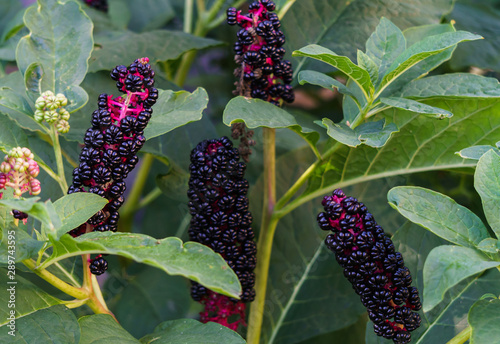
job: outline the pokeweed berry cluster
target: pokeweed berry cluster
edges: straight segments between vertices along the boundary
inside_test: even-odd
[[[106,12],[108,11],[108,4],[107,0],[84,0],[85,3],[89,6],[101,11]]]
[[[72,185],[69,187],[68,194],[76,192],[89,192],[97,194],[109,200],[108,204],[85,223],[69,232],[74,237],[81,235],[89,231],[116,231],[119,218],[118,210],[124,201],[123,195],[126,189],[125,178],[138,162],[137,154],[145,142],[144,131],[152,114],[152,106],[156,103],[158,96],[158,90],[154,86],[154,72],[149,64],[149,58],[136,59],[129,67],[121,65],[113,69],[111,75],[120,91],[126,93],[126,97],[114,97],[103,93],[98,98],[98,109],[93,112],[91,122],[92,126],[86,131],[84,139],[84,146],[79,157],[80,165],[74,169]],[[99,257],[99,265],[102,269],[92,269],[93,273],[100,274],[104,272],[107,264],[102,263],[103,258]],[[90,265],[97,264],[94,259]]]
[[[344,275],[352,283],[353,288],[360,297],[362,302],[368,311],[369,318],[373,321],[375,333],[388,339],[392,339],[396,344],[405,344],[411,341],[410,332],[420,327],[421,319],[417,311],[422,308],[417,288],[411,286],[412,278],[409,269],[405,267],[402,255],[396,251],[391,239],[385,234],[383,229],[377,224],[372,214],[367,211],[366,206],[352,197],[346,197],[342,190],[336,189],[331,196],[325,196],[322,202],[325,211],[320,213],[317,218],[318,223],[321,229],[334,232],[327,236],[325,242],[328,248],[334,252],[337,260],[344,270]]]
[[[227,10],[227,24],[232,25],[238,25],[242,28],[237,33],[238,41],[234,44],[235,61],[242,66],[235,70],[235,75],[240,79],[236,83],[237,89],[235,93],[249,97],[262,99],[278,106],[282,105],[283,101],[290,103],[294,101],[294,93],[290,84],[293,78],[293,73],[291,62],[283,59],[285,52],[284,46],[286,38],[280,28],[281,24],[277,14],[273,12],[276,4],[269,0],[261,0],[252,3],[249,7],[249,13],[242,16],[241,11],[232,7]]]
[[[60,133],[66,133],[69,131],[70,127],[68,122],[71,114],[64,108],[68,103],[67,97],[60,93],[56,95],[50,91],[46,91],[36,100],[35,104],[36,110],[34,114],[34,119],[40,123],[44,121],[50,124],[54,124],[56,129]]]
[[[10,150],[0,165],[0,190],[5,189],[9,187],[13,189],[14,197],[17,198],[21,197],[25,192],[29,192],[30,195],[38,195],[41,191],[41,184],[36,178],[39,173],[39,167],[37,163],[34,159],[34,155],[28,148],[22,147],[17,147]],[[12,214],[14,218],[25,222],[29,215],[17,210],[13,210]],[[3,196],[3,192],[0,192],[0,200]]]
[[[254,286],[255,282],[256,248],[253,231],[251,227],[252,216],[248,209],[248,200],[246,196],[249,185],[244,176],[246,164],[239,161],[239,155],[238,151],[226,136],[219,139],[206,140],[199,143],[191,153],[190,175],[188,195],[190,201],[188,205],[192,217],[189,230],[190,239],[208,246],[221,255],[238,276],[243,289],[239,301],[213,292],[194,282],[191,289],[192,298],[204,304],[205,309],[201,314],[201,321],[205,323],[209,321],[216,322],[234,330],[241,324],[245,327],[245,304],[254,300],[255,296]],[[230,323],[230,317],[235,320]]]

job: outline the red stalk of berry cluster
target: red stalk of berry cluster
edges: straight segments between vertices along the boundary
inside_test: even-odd
[[[130,171],[134,168],[138,161],[137,153],[145,142],[144,131],[152,114],[152,108],[158,97],[158,92],[154,85],[154,72],[149,64],[149,58],[142,58],[134,61],[129,67],[121,65],[113,69],[111,76],[116,82],[117,88],[127,96],[113,98],[113,95],[101,94],[98,98],[98,109],[93,112],[91,121],[92,127],[87,130],[84,139],[85,146],[82,150],[79,158],[80,164],[73,172],[73,184],[69,187],[68,194],[76,192],[92,192],[108,199],[109,203],[85,223],[69,232],[74,237],[81,235],[89,231],[116,231],[119,218],[118,210],[124,201],[123,196],[126,188],[125,179]],[[91,261],[91,271],[95,274],[102,274],[108,268],[105,259],[99,256]]]
[[[369,317],[373,321],[375,333],[388,339],[392,339],[395,344],[405,344],[411,341],[410,332],[418,328],[421,322],[419,314],[415,312],[422,308],[417,288],[411,286],[412,280],[409,269],[405,267],[402,255],[396,251],[391,239],[385,235],[384,231],[376,222],[372,214],[368,213],[365,206],[352,197],[346,197],[342,190],[336,189],[331,196],[325,196],[322,203],[325,211],[320,213],[317,218],[320,228],[334,233],[328,235],[325,241],[328,248],[334,252],[337,260],[344,270],[344,275],[352,284],[354,289],[367,309]]]

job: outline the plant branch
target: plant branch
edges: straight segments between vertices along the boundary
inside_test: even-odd
[[[141,199],[137,206],[137,210],[147,206],[148,205],[153,202],[157,198],[162,195],[162,192],[159,187],[156,187],[152,190],[145,196]]]
[[[255,272],[256,278],[255,290],[257,295],[251,306],[248,331],[248,344],[258,344],[259,342],[266,298],[266,292],[273,240],[278,220],[272,216],[276,202],[276,194],[275,147],[275,129],[263,128],[264,165],[264,194],[263,207],[260,231],[257,247],[257,264]]]
[[[58,178],[57,180],[62,190],[63,194],[66,194],[68,187],[64,171],[64,165],[62,157],[62,153],[60,144],[59,139],[59,134],[56,129],[55,125],[51,125],[51,130],[50,135],[52,140],[57,168],[57,172]]]
[[[82,288],[78,288],[74,287],[63,281],[48,271],[44,269],[38,269],[34,260],[30,259],[22,260],[22,263],[37,275],[58,289],[71,296],[78,299],[87,299],[89,296],[88,291]]]
[[[297,0],[288,0],[285,4],[280,10],[278,14],[278,16],[281,20],[287,12],[295,2]]]
[[[462,344],[469,340],[471,335],[471,330],[470,326],[467,326],[466,328],[449,341],[448,340],[447,344]]]
[[[194,6],[193,0],[185,0],[184,20],[183,31],[187,33],[191,33],[192,28],[193,16],[193,4]]]
[[[152,165],[154,161],[154,155],[147,153],[144,156],[133,185],[132,189],[120,211],[121,220],[120,223],[120,231],[125,232],[131,232],[133,218],[138,204],[150,170]]]

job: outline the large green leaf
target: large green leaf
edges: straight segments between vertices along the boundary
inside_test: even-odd
[[[19,127],[11,120],[6,116],[0,114],[0,126],[2,129],[0,132],[0,151],[7,152],[13,148],[20,147],[27,147],[28,143],[27,137],[23,130]]]
[[[1,112],[5,113],[21,127],[33,131],[42,131],[43,127],[40,123],[36,122],[33,117],[33,112],[27,100],[16,92],[10,88],[6,87],[0,87],[0,108]],[[15,129],[11,129],[14,131]]]
[[[145,138],[150,139],[162,135],[184,125],[201,119],[203,110],[207,107],[208,101],[208,96],[204,88],[198,88],[192,93],[181,91],[176,92],[170,91],[164,91],[160,90],[158,101],[154,108],[154,114],[145,130]]]
[[[58,228],[55,237],[58,238],[66,233],[84,223],[92,216],[104,207],[108,202],[108,200],[98,195],[90,193],[74,193],[69,195],[66,195],[54,202],[54,207],[62,222],[62,226]]]
[[[369,73],[367,71],[353,63],[348,57],[338,55],[332,51],[324,47],[317,45],[309,45],[293,52],[293,56],[310,57],[329,64],[343,72],[349,77],[362,89],[366,99],[368,99],[373,94],[374,90]]]
[[[475,32],[485,37],[483,41],[473,42],[466,46],[458,46],[456,51],[450,63],[452,68],[456,70],[462,70],[467,67],[474,66],[487,69],[500,70],[500,61],[499,57],[500,45],[500,40],[497,33],[500,28],[500,11],[498,7],[498,2],[494,0],[457,0],[452,12],[447,17],[446,19],[455,21],[458,29],[466,30],[471,32]],[[470,51],[479,52],[474,54]]]
[[[182,344],[186,343],[193,344],[242,344],[246,343],[244,339],[235,332],[219,324],[210,322],[205,325],[193,319],[180,319],[161,323],[156,327],[154,332],[140,339],[141,344]]]
[[[293,116],[284,110],[263,100],[247,98],[240,96],[229,101],[223,113],[223,123],[230,127],[233,123],[244,122],[248,128],[266,127],[267,128],[287,128],[293,131],[302,137],[316,153],[316,144],[319,139],[319,134],[309,128],[301,127]]]
[[[70,1],[63,3],[56,0],[39,0],[38,5],[31,7],[26,11],[24,19],[26,25],[30,31],[29,35],[24,37],[19,43],[16,53],[17,64],[23,75],[31,64],[37,62],[43,67],[44,73],[41,85],[43,91],[50,90],[56,93],[66,93],[77,87],[84,79],[88,66],[88,60],[93,47],[92,30],[92,22],[75,1]]]
[[[428,37],[418,42],[411,46],[398,56],[387,69],[387,72],[382,79],[379,86],[380,89],[384,89],[398,77],[420,62],[427,58],[440,53],[451,47],[452,47],[461,42],[480,39],[483,37],[464,31],[459,31],[455,32],[450,32]]]
[[[452,6],[452,0],[408,0],[403,4],[396,0],[359,0],[355,1],[345,0],[301,0],[294,2],[283,18],[282,23],[282,28],[287,38],[286,50],[290,52],[306,45],[314,43],[325,47],[341,55],[346,55],[354,60],[357,50],[364,50],[364,44],[379,23],[381,17],[387,18],[395,23],[397,27],[404,29],[412,26],[438,23],[442,15],[450,11]],[[295,74],[309,66],[312,61],[302,58],[293,61]]]
[[[339,142],[340,142],[351,147],[356,147],[362,144],[378,148],[384,146],[390,138],[392,134],[398,131],[398,129],[394,123],[385,124],[385,119],[379,120],[381,121],[363,123],[357,127],[353,129],[345,124],[343,123],[333,123],[329,118],[324,118],[322,123],[327,129],[328,135]]]
[[[464,73],[454,73],[452,74],[447,74],[431,76],[425,78],[414,80],[405,85],[400,92],[399,91],[397,96],[409,98],[428,98],[432,97],[461,98],[496,98],[500,97],[500,84],[498,80],[494,78],[484,77],[479,75]]]
[[[95,253],[116,254],[146,264],[159,268],[172,275],[181,275],[197,282],[219,293],[234,297],[238,297],[241,292],[241,288],[237,276],[227,265],[223,258],[206,246],[193,242],[183,243],[180,239],[172,237],[159,240],[143,234],[117,233],[107,232],[103,233],[91,233],[75,238],[68,235],[62,236],[59,241],[53,241],[53,254],[41,264],[43,268],[66,258],[87,253]]]
[[[488,231],[478,216],[468,209],[458,204],[450,198],[434,191],[418,187],[397,187],[390,190],[388,194],[388,198],[390,205],[411,221],[418,224],[439,236],[451,242],[461,246],[473,248],[484,239],[489,237]]]
[[[500,328],[498,324],[500,320],[500,299],[489,299],[487,300],[479,300],[471,307],[468,318],[469,323],[472,331],[471,333],[470,344],[495,343],[500,337]]]
[[[93,52],[90,61],[89,72],[95,72],[101,70],[111,70],[118,64],[128,65],[138,58],[143,57],[148,57],[151,63],[176,59],[185,52],[194,49],[203,49],[208,47],[220,45],[221,42],[211,39],[198,37],[179,31],[156,30],[139,34],[126,31],[107,31],[99,34],[95,37],[97,48]]]
[[[442,301],[447,290],[469,277],[493,267],[499,266],[500,262],[491,261],[488,257],[474,249],[463,247],[447,245],[443,245],[432,250],[427,258],[424,268],[424,283],[423,300],[424,298],[423,308],[424,312],[428,312]]]
[[[15,325],[16,328],[15,337],[9,336],[7,326],[0,327],[0,341],[3,343],[43,343],[66,344],[78,344],[80,339],[80,329],[76,318],[72,311],[63,305],[58,305],[48,308],[39,310],[35,312],[26,315],[17,319]]]
[[[161,27],[176,15],[172,7],[172,0],[143,0],[139,2],[132,0],[123,0],[132,14],[131,19],[129,24],[129,28],[135,31],[146,31],[156,29]]]
[[[408,111],[396,109],[389,109],[376,116],[376,119],[386,118],[387,121],[394,122],[398,127],[400,131],[394,134],[387,144],[379,149],[363,146],[355,148],[342,147],[323,164],[317,168],[309,179],[309,184],[304,194],[291,205],[289,209],[332,191],[336,188],[382,178],[435,170],[474,167],[477,162],[470,160],[466,160],[454,153],[472,145],[491,144],[500,140],[500,107],[499,99],[468,99],[466,100],[431,100],[423,102],[429,105],[445,109],[455,115],[451,118],[438,121]]]
[[[140,272],[136,275],[119,280],[115,274],[107,279],[103,289],[107,294],[116,293],[111,301],[107,302],[108,306],[122,326],[135,337],[139,338],[153,331],[157,324],[163,321],[185,318],[194,312],[190,308],[192,301],[189,291],[189,281],[179,276],[171,276],[158,269],[148,266],[140,266]],[[154,283],[143,283],[146,281],[154,281]],[[142,314],[138,318],[137,314]]]
[[[463,149],[455,153],[457,154],[463,158],[468,159],[478,160],[485,154],[491,150],[495,152],[500,155],[500,149],[497,148],[490,145],[475,145],[477,146],[473,146]]]
[[[401,30],[389,20],[383,17],[366,43],[366,54],[379,66],[378,75],[385,75],[386,70],[392,63],[406,48],[406,40]]]
[[[78,344],[105,344],[109,343],[132,344],[139,344],[139,341],[136,339],[120,326],[113,317],[107,314],[94,314],[96,315],[85,316],[78,319],[78,323],[81,330],[81,337]]]
[[[489,224],[499,239],[500,237],[500,156],[492,150],[490,150],[480,158],[475,172],[474,185],[476,190],[481,197],[484,211]]]
[[[8,264],[9,260],[11,261],[13,256],[12,254],[12,242],[15,242],[15,253],[14,257],[16,262],[20,262],[25,259],[31,258],[35,258],[45,242],[33,239],[27,232],[11,223],[7,227],[0,223],[0,231],[3,236],[0,245],[0,264]],[[13,241],[8,234],[14,235]],[[8,216],[12,216],[9,213]]]
[[[38,310],[50,307],[61,303],[61,301],[48,294],[25,279],[18,275],[16,275],[14,280],[10,279],[7,273],[7,269],[0,268],[0,281],[4,289],[0,295],[0,300],[4,306],[0,308],[0,326],[4,326],[10,321],[9,317],[11,316],[10,310],[15,311],[15,318],[18,319],[24,317],[37,311]],[[15,286],[15,307],[9,306],[9,303],[11,293],[7,290],[12,286]],[[10,304],[14,304],[12,301]]]

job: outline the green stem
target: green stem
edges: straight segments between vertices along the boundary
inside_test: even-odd
[[[471,335],[471,329],[468,325],[466,328],[449,341],[448,340],[447,344],[462,344],[469,340]]]
[[[125,232],[131,232],[132,228],[132,221],[144,187],[150,170],[152,165],[154,161],[154,157],[152,154],[146,153],[143,158],[131,191],[125,203],[122,207],[120,211],[120,215],[121,219],[120,224],[120,231]]]
[[[44,269],[38,270],[35,261],[31,259],[26,259],[21,262],[37,275],[58,289],[71,296],[78,299],[86,299],[90,297],[88,291],[83,288],[76,288],[61,280],[57,277],[51,273]]]
[[[281,20],[287,12],[295,2],[297,0],[288,0],[285,5],[281,8],[278,14],[278,16]]]
[[[147,195],[142,198],[137,206],[137,209],[141,209],[141,208],[145,207],[151,203],[157,198],[162,195],[162,192],[159,187],[155,187],[154,189],[150,191]]]
[[[185,4],[184,19],[183,31],[187,33],[191,33],[192,28],[193,16],[193,4],[194,6],[193,0],[185,0]]]
[[[251,306],[249,321],[247,343],[252,344],[257,344],[259,343],[266,299],[266,293],[269,269],[273,240],[278,221],[278,219],[273,217],[274,208],[276,203],[276,180],[275,161],[276,157],[275,148],[275,129],[263,128],[263,135],[264,159],[263,163],[264,169],[264,194],[263,207],[260,231],[257,247],[257,264],[255,272],[256,276],[256,282],[255,286],[256,296],[254,301]]]
[[[56,162],[57,168],[58,182],[64,194],[66,194],[68,187],[64,171],[64,165],[62,156],[62,152],[59,140],[59,134],[56,129],[55,125],[51,125],[51,137],[53,144],[54,151]]]

